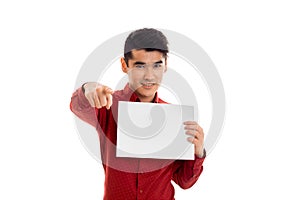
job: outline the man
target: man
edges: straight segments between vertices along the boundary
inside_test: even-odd
[[[152,199],[150,200],[163,199],[170,200],[174,199],[174,188],[171,183],[172,180],[181,187],[185,189],[190,188],[198,179],[203,169],[202,163],[205,157],[205,152],[203,146],[204,135],[202,129],[197,122],[191,121],[184,122],[186,132],[188,141],[194,144],[195,160],[164,160],[154,159],[120,158],[116,157],[116,149],[118,105],[118,101],[166,103],[158,97],[157,91],[162,80],[164,74],[167,70],[167,64],[168,42],[163,33],[155,29],[145,29],[133,31],[125,40],[124,56],[121,60],[122,71],[128,75],[128,83],[123,90],[114,91],[107,86],[94,82],[90,82],[83,84],[81,88],[77,89],[73,94],[70,106],[72,111],[81,119],[95,127],[98,133],[100,141],[101,157],[103,164],[105,175],[105,182],[104,199],[113,200],[117,200]]]

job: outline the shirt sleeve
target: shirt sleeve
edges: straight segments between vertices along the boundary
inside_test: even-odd
[[[98,119],[99,109],[92,107],[91,106],[88,101],[83,92],[81,87],[80,87],[73,93],[70,104],[70,108],[73,113],[82,120],[86,122],[95,127],[97,127],[98,123]]]
[[[172,180],[182,188],[187,189],[193,186],[196,182],[200,176],[203,170],[203,164],[206,154],[204,150],[204,155],[201,159],[195,155],[195,159],[193,160],[188,160],[182,161],[184,160],[178,160],[174,162]]]

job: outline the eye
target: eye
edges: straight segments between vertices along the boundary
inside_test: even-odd
[[[142,69],[146,66],[142,65],[135,65],[135,67],[139,69]]]
[[[162,67],[162,64],[160,63],[156,63],[152,66],[155,68],[159,68]]]

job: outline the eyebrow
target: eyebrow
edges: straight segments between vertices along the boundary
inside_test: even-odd
[[[137,61],[132,64],[134,65],[142,65],[147,64],[145,62]],[[164,62],[161,60],[154,63],[155,64],[160,64]]]

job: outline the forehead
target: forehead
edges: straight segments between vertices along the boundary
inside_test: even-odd
[[[163,55],[164,54],[158,51],[148,51],[141,49],[143,50],[132,50],[132,59],[130,60],[137,61],[142,61],[146,63],[149,62],[156,62],[164,59]]]

